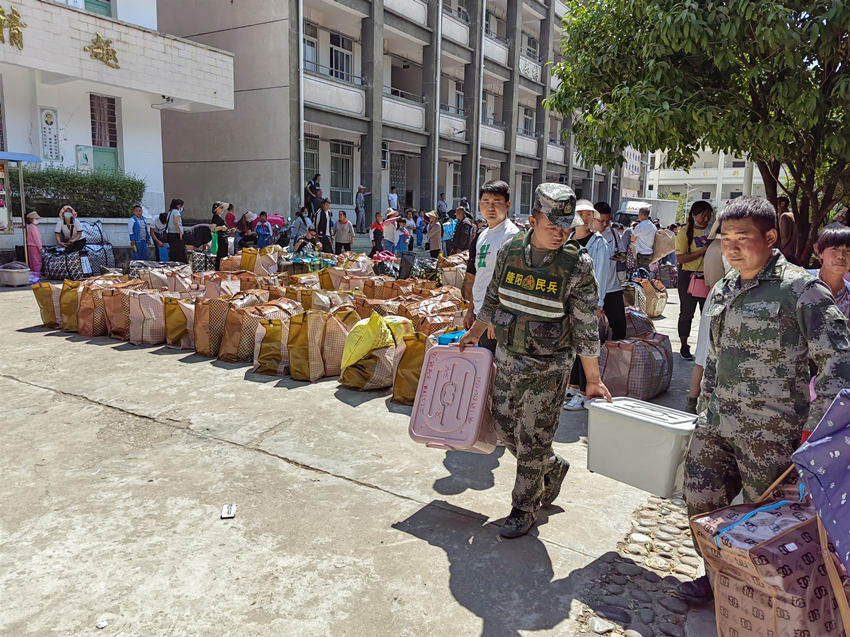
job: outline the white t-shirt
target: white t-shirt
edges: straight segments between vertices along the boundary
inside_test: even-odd
[[[653,248],[654,240],[657,230],[656,226],[648,219],[640,222],[633,230],[633,235],[637,238],[635,243],[636,253],[644,255],[653,253]]]
[[[398,210],[398,193],[390,193],[388,197],[389,208],[390,207],[395,210]]]
[[[474,313],[478,314],[483,304],[487,290],[492,278],[500,248],[519,232],[519,227],[507,219],[494,228],[487,227],[480,232],[476,241],[474,252],[470,256],[470,264],[474,264],[474,281],[472,286]]]
[[[69,241],[77,232],[82,232],[82,227],[80,221],[75,217],[72,222],[72,226],[69,233],[69,227],[62,221],[57,221],[55,228],[55,233],[60,235],[65,241]]]

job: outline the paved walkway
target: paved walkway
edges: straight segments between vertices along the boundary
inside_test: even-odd
[[[5,508],[0,530],[0,588],[4,601],[0,634],[80,634],[423,635],[581,635],[601,603],[594,592],[632,529],[636,511],[650,505],[648,494],[586,470],[586,413],[564,413],[555,446],[573,464],[560,499],[528,537],[503,542],[497,525],[508,512],[515,462],[500,450],[489,456],[435,451],[412,443],[406,433],[410,409],[390,402],[388,392],[362,393],[340,388],[332,378],[311,384],[251,374],[248,364],[228,364],[161,347],[137,347],[105,338],[90,339],[41,329],[35,302],[29,290],[0,291],[0,388],[5,410],[0,440],[5,455],[0,474],[0,498]],[[682,408],[692,367],[676,355],[673,388],[657,402]],[[676,307],[674,291],[658,331],[674,333]],[[221,506],[237,503],[236,519],[220,520]]]

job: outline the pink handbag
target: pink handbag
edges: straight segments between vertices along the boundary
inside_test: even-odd
[[[692,273],[691,276],[687,292],[691,295],[697,298],[707,298],[710,290],[705,282],[704,274],[700,273]]]

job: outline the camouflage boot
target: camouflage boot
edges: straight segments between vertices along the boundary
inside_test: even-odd
[[[534,524],[536,520],[536,515],[513,507],[510,515],[505,521],[500,532],[501,536],[507,538],[515,538],[527,534]]]
[[[544,487],[541,499],[541,506],[544,507],[550,506],[557,498],[560,492],[562,484],[569,469],[570,465],[568,461],[559,457],[553,467],[543,477]]]

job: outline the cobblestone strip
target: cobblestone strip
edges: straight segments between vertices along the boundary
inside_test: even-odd
[[[595,637],[599,635],[631,637],[685,637],[685,623],[690,606],[675,594],[676,585],[695,577],[701,562],[694,548],[690,533],[685,502],[678,498],[668,500],[653,496],[647,503],[636,511],[631,522],[632,528],[625,539],[617,545],[617,553],[603,556],[610,565],[596,589],[588,592],[588,605],[580,621],[585,631],[579,637]]]

